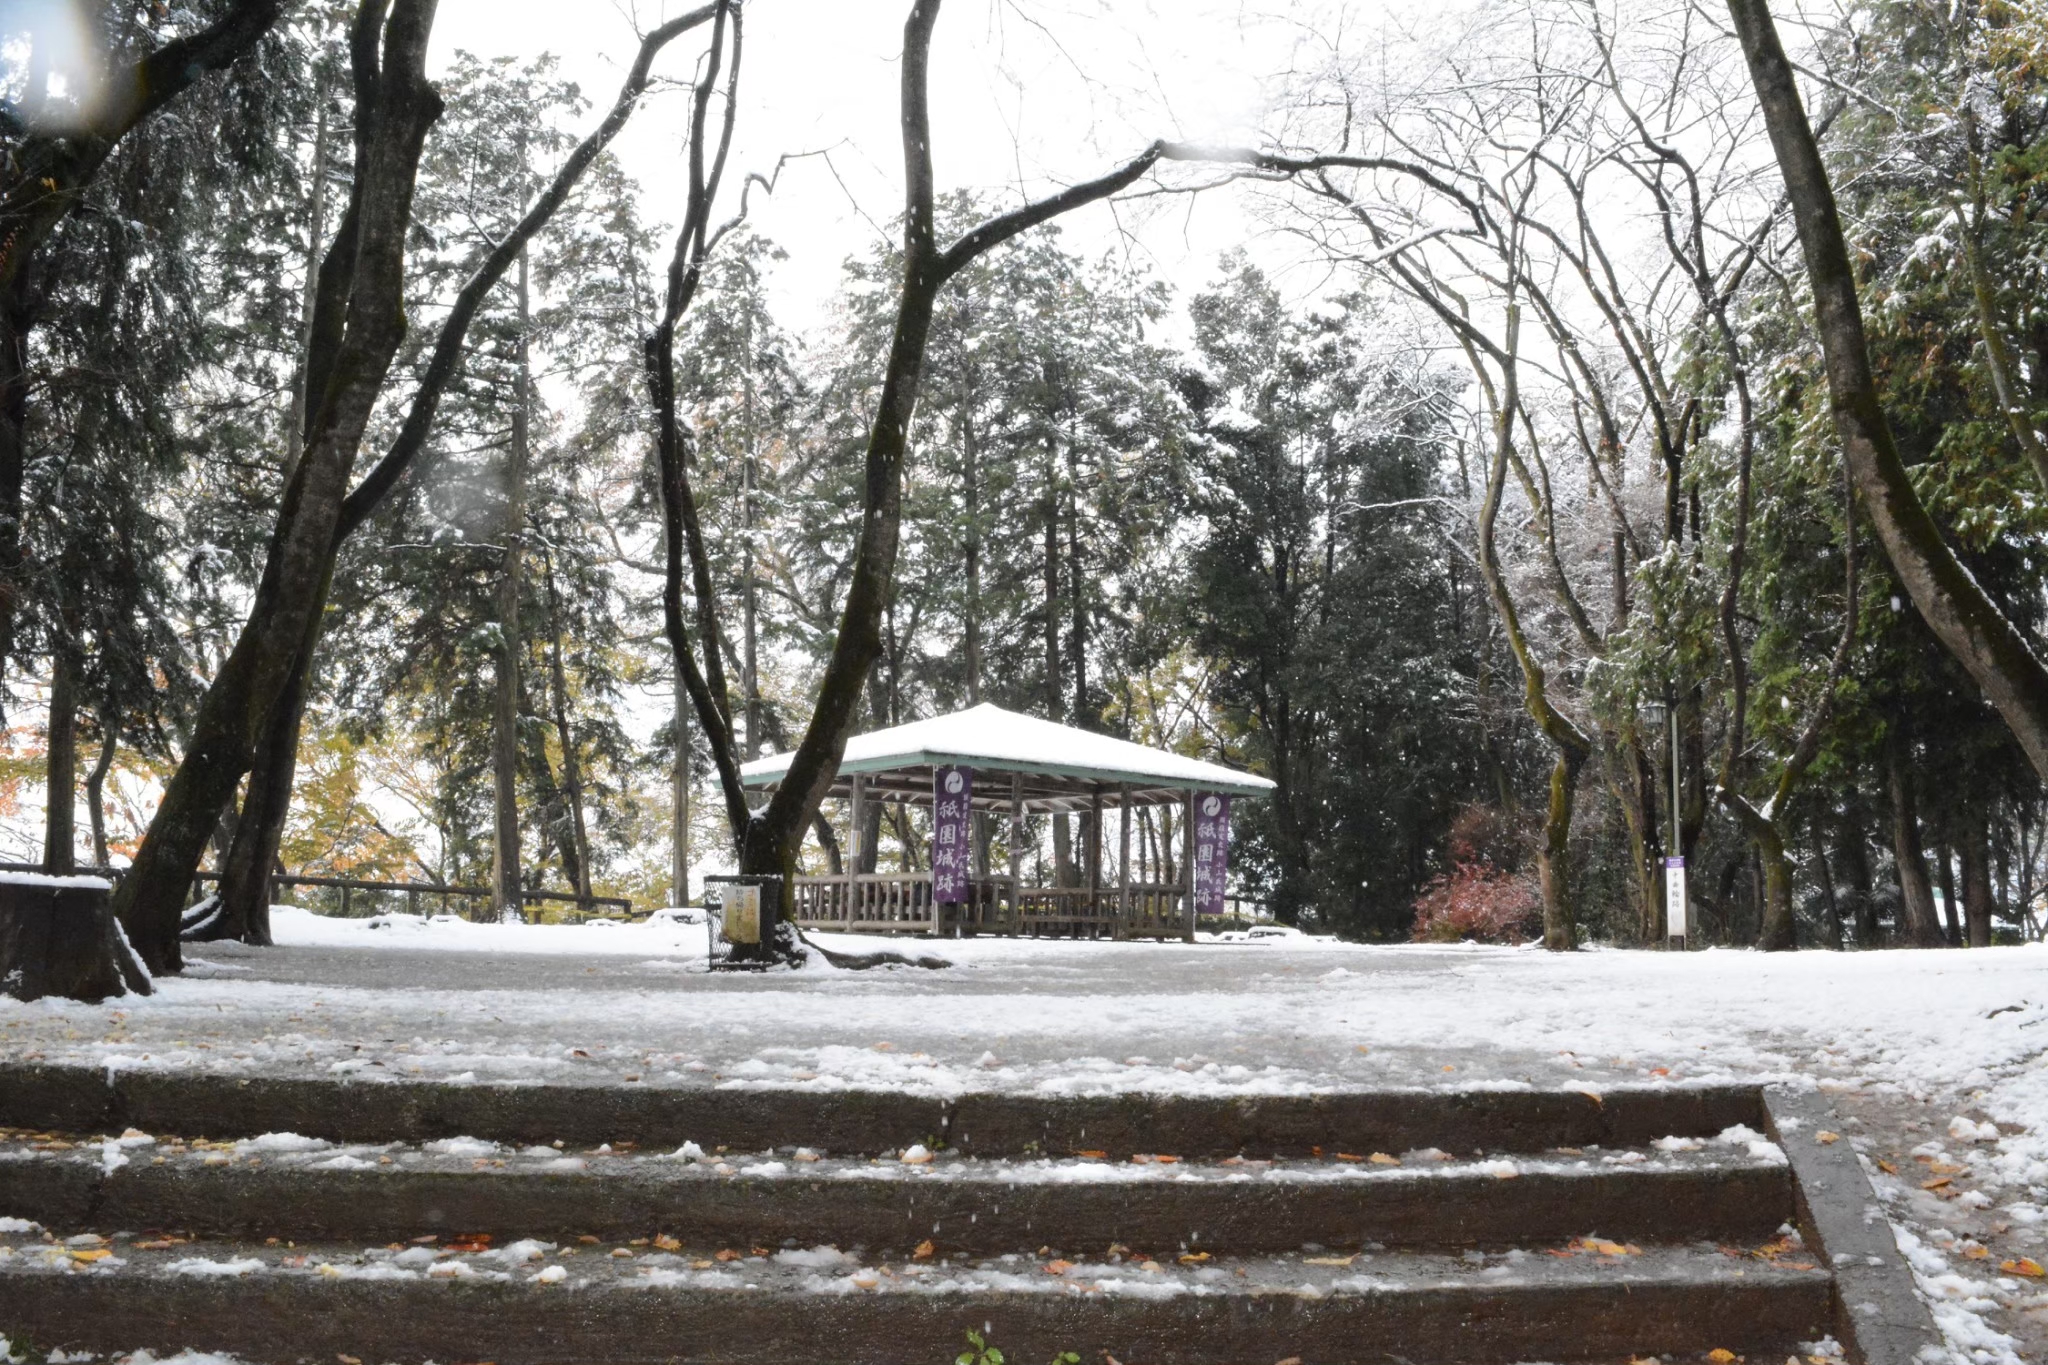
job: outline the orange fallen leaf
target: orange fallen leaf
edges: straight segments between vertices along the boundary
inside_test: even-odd
[[[1649,1075],[1655,1077],[1668,1077],[1671,1073],[1669,1068],[1660,1066],[1650,1069]]]
[[[1935,1179],[1922,1182],[1922,1188],[1930,1191],[1943,1189],[1953,1183],[1949,1177],[1943,1176]]]
[[[1712,1361],[1717,1365],[1727,1365],[1740,1359],[1736,1354],[1724,1348],[1717,1348],[1709,1352],[1708,1359]]]
[[[1178,1259],[1181,1264],[1188,1265],[1197,1265],[1205,1263],[1212,1259],[1211,1253],[1204,1252],[1182,1254]]]
[[[668,1252],[674,1252],[682,1246],[680,1240],[670,1235],[663,1233],[656,1236],[652,1239],[652,1243],[657,1249]]]
[[[713,1254],[716,1261],[728,1263],[742,1259],[742,1252],[732,1249],[721,1249]]]
[[[1371,1163],[1377,1165],[1393,1165],[1397,1166],[1401,1164],[1400,1159],[1389,1154],[1381,1152],[1374,1152],[1369,1159]]]
[[[1085,1149],[1074,1153],[1077,1157],[1089,1159],[1103,1160],[1107,1158],[1107,1150],[1093,1149]]]
[[[1878,1159],[1875,1163],[1880,1170],[1887,1174],[1894,1175],[1898,1174],[1897,1167],[1889,1161],[1884,1159]]]
[[[1053,1275],[1063,1275],[1074,1263],[1064,1259],[1055,1259],[1047,1263],[1043,1268],[1045,1273]]]
[[[1339,1162],[1354,1163],[1358,1163],[1362,1162],[1366,1159],[1355,1154],[1341,1152],[1336,1154],[1336,1158]]]
[[[926,1260],[932,1258],[935,1253],[935,1243],[930,1239],[926,1239],[916,1246],[912,1257],[917,1260]]]
[[[493,1239],[490,1233],[467,1233],[456,1236],[446,1244],[451,1249],[460,1252],[476,1253],[488,1250]]]
[[[1989,1249],[1980,1245],[1971,1245],[1963,1248],[1963,1254],[1966,1258],[1974,1260],[1982,1260],[1989,1259],[1991,1253]]]
[[[1816,1141],[1822,1145],[1828,1145],[1840,1140],[1840,1134],[1826,1130],[1822,1130],[1816,1134]]]
[[[2048,1275],[2041,1264],[2030,1258],[2023,1257],[2001,1261],[2000,1268],[2002,1272],[2031,1278],[2043,1278]]]

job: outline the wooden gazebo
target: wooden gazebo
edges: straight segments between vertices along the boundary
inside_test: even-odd
[[[797,878],[792,897],[793,916],[803,927],[871,933],[1053,933],[1092,937],[1192,937],[1195,923],[1195,859],[1189,855],[1197,800],[1209,795],[1262,798],[1275,786],[1263,777],[983,704],[960,712],[850,738],[829,795],[849,803],[846,848],[841,875]],[[929,858],[925,870],[861,874],[859,846],[867,803],[877,801],[934,807],[936,775],[952,767],[973,771],[971,806],[977,826],[1008,816],[1008,875],[994,875],[986,864],[991,838],[981,835],[964,901],[935,904]],[[1088,813],[1078,886],[1024,886],[1026,816]],[[1163,849],[1173,880],[1134,881],[1129,812],[1145,807],[1174,807],[1181,839],[1178,859]],[[750,789],[772,789],[787,772],[790,755],[776,755],[744,765],[741,779]],[[1115,886],[1104,884],[1102,841],[1107,812],[1117,812],[1116,833],[1121,845]]]

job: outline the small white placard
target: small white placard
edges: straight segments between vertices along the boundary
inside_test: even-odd
[[[1667,922],[1667,937],[1683,938],[1687,936],[1687,913],[1685,860],[1681,857],[1665,859],[1666,878],[1665,891]]]

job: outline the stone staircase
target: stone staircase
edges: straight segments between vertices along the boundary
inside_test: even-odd
[[[951,1101],[878,1093],[366,1084],[0,1068],[0,1219],[0,1331],[21,1351],[222,1350],[251,1361],[756,1362],[795,1365],[953,1361],[973,1328],[1018,1365],[1073,1351],[1083,1363],[1226,1365],[1690,1359],[1721,1350],[1773,1365],[1832,1337],[1837,1356],[1904,1365],[1934,1339],[1853,1154],[1814,1102],[1744,1087],[1369,1093],[1249,1098],[967,1096]]]

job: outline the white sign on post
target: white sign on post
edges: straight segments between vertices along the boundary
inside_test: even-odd
[[[1667,937],[1683,939],[1687,937],[1687,915],[1685,859],[1680,856],[1665,859],[1666,888]]]

